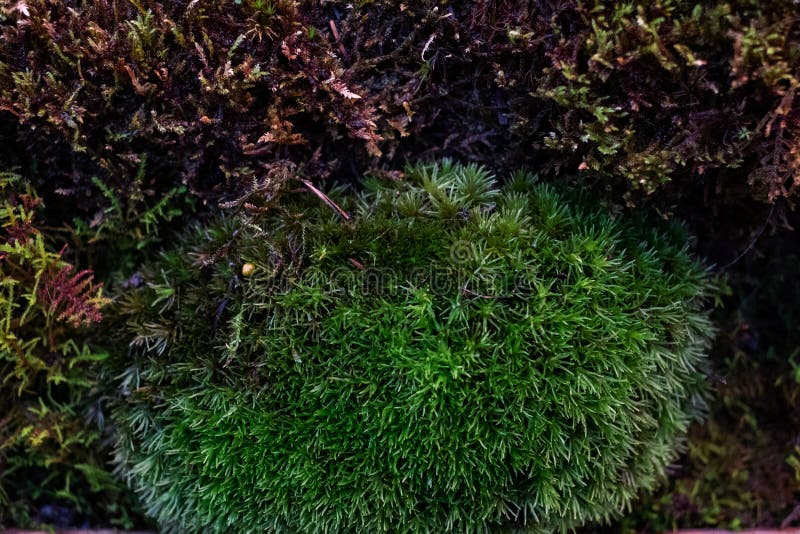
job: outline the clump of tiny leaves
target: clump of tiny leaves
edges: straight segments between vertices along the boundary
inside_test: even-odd
[[[285,196],[280,208],[245,223],[229,217],[190,232],[182,243],[142,273],[143,283],[120,300],[133,350],[120,358],[123,399],[114,415],[120,430],[117,452],[119,471],[139,493],[147,510],[168,531],[301,531],[408,532],[483,531],[494,528],[563,529],[608,519],[627,507],[640,489],[653,487],[673,459],[689,422],[704,410],[704,356],[713,329],[703,309],[712,288],[706,269],[689,256],[683,231],[624,222],[518,172],[501,188],[485,169],[446,162],[409,168],[403,181],[366,180],[366,191],[358,195],[329,195],[350,216],[344,217],[312,196]]]
[[[97,375],[92,368],[108,354],[94,349],[87,343],[86,327],[101,320],[101,308],[108,302],[90,270],[79,270],[65,258],[65,250],[53,249],[37,227],[36,214],[42,202],[18,175],[0,172],[0,525],[31,526],[47,523],[77,523],[88,517],[131,527],[120,493],[126,490],[106,469],[100,445],[103,423],[102,408],[91,399],[97,399]]]

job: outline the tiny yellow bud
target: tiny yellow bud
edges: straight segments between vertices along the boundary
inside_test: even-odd
[[[252,263],[247,263],[243,264],[241,271],[243,276],[248,277],[253,273],[255,269],[255,265]]]

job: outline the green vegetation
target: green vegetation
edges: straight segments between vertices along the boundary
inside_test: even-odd
[[[120,474],[136,489],[148,511],[167,531],[245,530],[462,531],[504,526],[566,528],[609,519],[627,507],[640,489],[650,488],[662,477],[691,420],[703,410],[705,354],[714,330],[702,308],[712,290],[706,269],[688,256],[684,231],[673,225],[664,233],[641,221],[624,222],[542,184],[523,172],[515,173],[501,189],[484,168],[445,163],[409,168],[403,181],[366,180],[366,191],[358,196],[331,195],[352,217],[340,215],[312,196],[284,195],[276,207],[245,219],[227,218],[195,229],[143,273],[143,284],[122,297],[120,307],[133,352],[121,349],[116,362],[125,399],[113,413],[120,434],[116,454]]]
[[[313,23],[297,2],[268,0],[179,3],[92,0],[78,5],[35,0],[0,7],[0,106],[6,143],[0,150],[2,161],[31,173],[44,196],[57,194],[73,203],[66,212],[90,222],[109,197],[126,198],[143,195],[151,207],[176,188],[185,188],[184,195],[213,202],[223,195],[240,193],[287,156],[281,150],[308,144],[308,130],[319,139],[331,140],[343,137],[368,154],[379,154],[373,104],[362,99],[326,40],[316,38]],[[139,174],[143,154],[148,162],[146,177]],[[292,121],[312,125],[301,130]]]
[[[168,223],[179,223],[186,219],[184,215],[194,212],[194,203],[185,186],[177,186],[165,192],[160,193],[156,199],[148,198],[156,195],[145,184],[147,158],[143,156],[137,172],[125,194],[116,191],[97,177],[92,177],[92,183],[103,195],[102,203],[89,222],[76,216],[70,224],[65,222],[65,230],[74,243],[101,272],[115,274],[134,271],[138,264],[156,252],[164,237],[177,232]]]
[[[64,259],[65,250],[54,252],[36,226],[35,216],[41,202],[19,176],[3,172],[0,179],[0,408],[0,524],[35,525],[42,523],[75,522],[86,516],[127,527],[134,525],[127,516],[130,503],[123,501],[124,488],[106,469],[100,443],[104,425],[103,409],[96,390],[97,364],[109,355],[87,344],[82,328],[102,319],[100,308],[108,303],[90,271],[78,271]]]
[[[697,190],[705,190],[708,201],[757,203],[796,196],[795,176],[800,172],[798,78],[800,32],[794,0],[716,0],[702,3],[688,0],[495,3],[430,0],[310,3],[285,0],[233,0],[187,3],[91,0],[77,5],[30,0],[0,8],[0,111],[7,122],[1,156],[11,165],[40,170],[42,182],[70,196],[79,208],[92,212],[98,202],[92,176],[125,196],[144,152],[153,167],[148,186],[157,196],[178,186],[204,200],[240,195],[259,181],[277,182],[296,165],[316,179],[342,173],[354,179],[380,161],[390,168],[428,151],[515,168],[526,163],[549,178],[582,173],[598,183],[598,190],[633,202],[651,192],[669,202],[689,202]]]
[[[752,197],[770,202],[796,193],[800,165],[798,109],[794,96],[799,85],[800,39],[795,3],[789,0],[766,2],[747,0],[703,2],[672,0],[648,2],[610,2],[602,0],[583,0],[560,15],[571,15],[574,25],[567,31],[555,21],[551,23],[553,42],[557,43],[550,52],[551,63],[541,69],[542,77],[530,86],[537,98],[554,103],[559,116],[552,124],[552,137],[544,138],[544,145],[562,154],[579,153],[583,169],[595,171],[613,181],[615,176],[626,178],[631,186],[651,193],[672,179],[682,181],[678,194],[689,191],[692,181],[717,183],[720,191],[747,181]],[[542,43],[530,36],[518,44],[529,52],[541,48]]]
[[[776,235],[763,241],[756,254],[748,259],[748,271],[768,274],[734,278],[725,308],[716,313],[715,322],[721,329],[714,351],[715,363],[711,378],[715,392],[706,424],[694,426],[689,433],[686,453],[663,488],[639,501],[630,515],[621,522],[625,532],[654,532],[702,526],[735,530],[759,525],[788,527],[798,524],[797,497],[800,492],[800,467],[797,438],[800,427],[800,383],[797,364],[800,344],[800,287],[796,282],[797,253],[793,250],[781,250],[785,243],[783,236]]]
[[[431,305],[434,311],[457,297],[483,312],[520,304],[480,292],[505,289],[516,274],[504,273],[502,284],[458,288],[471,264],[479,281],[514,263],[470,261],[485,250],[471,244],[434,250],[418,239],[453,240],[476,220],[460,199],[420,197],[421,171],[414,171],[391,208],[385,205],[388,187],[362,177],[402,180],[402,164],[448,157],[485,165],[499,174],[522,167],[535,169],[541,182],[578,191],[585,198],[566,217],[589,217],[601,204],[614,214],[615,248],[633,251],[642,241],[659,247],[654,232],[634,229],[640,221],[623,222],[633,209],[647,209],[654,218],[681,218],[697,240],[697,252],[725,276],[732,290],[713,317],[718,332],[711,355],[712,422],[690,429],[688,446],[666,486],[640,503],[622,528],[798,525],[800,396],[800,344],[795,277],[800,169],[800,25],[796,0],[582,0],[551,2],[238,0],[167,2],[161,0],[16,0],[0,3],[0,167],[21,174],[0,177],[2,328],[0,371],[0,525],[143,525],[132,500],[103,470],[115,429],[102,418],[108,398],[116,397],[105,354],[126,352],[128,339],[111,339],[127,327],[118,302],[137,320],[150,321],[137,340],[145,347],[175,347],[183,363],[189,336],[197,332],[204,366],[232,340],[257,355],[252,333],[272,307],[246,312],[245,293],[254,304],[291,290],[298,301],[292,320],[327,309],[338,287],[404,304],[399,287],[441,287]],[[287,192],[287,186],[330,188],[332,182],[360,193],[340,200],[356,219],[322,223],[330,213]],[[182,273],[216,285],[201,306],[206,321],[192,326],[167,320],[188,298]],[[209,383],[256,381],[262,366],[239,363],[238,356],[211,367]],[[578,265],[593,276],[581,251],[549,270],[556,295]],[[386,242],[376,229],[392,220],[415,221],[409,236],[392,229],[393,249],[372,251],[367,241]],[[41,282],[58,285],[75,308],[51,308]],[[203,268],[178,262],[161,274],[172,256],[202,249]],[[350,232],[366,257],[335,255],[345,237],[334,232]],[[497,245],[517,224],[506,220],[486,251],[518,254]],[[328,284],[307,302],[292,284]],[[207,234],[184,235],[191,224],[202,225],[219,248],[201,244]],[[363,313],[379,306],[365,298],[341,302]],[[164,396],[148,397],[150,378],[131,397],[152,404]],[[264,285],[272,255],[285,263],[273,266],[278,289]],[[255,236],[263,229],[275,250],[258,252]],[[288,351],[301,357],[310,341],[301,335]],[[422,257],[444,275],[411,269]],[[491,198],[484,216],[497,216],[500,203]],[[481,203],[482,191],[472,191],[469,201]],[[172,251],[155,264],[161,246]],[[365,217],[359,203],[376,209]]]

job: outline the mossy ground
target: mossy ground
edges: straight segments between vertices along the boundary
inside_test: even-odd
[[[798,429],[800,425],[800,374],[798,370],[798,347],[800,343],[798,285],[794,279],[797,239],[777,233],[760,237],[748,255],[726,269],[731,295],[724,299],[726,306],[717,312],[717,322],[722,329],[712,352],[714,393],[709,421],[690,429],[687,452],[674,466],[669,483],[657,493],[646,498],[631,517],[621,523],[622,530],[653,531],[702,526],[731,529],[762,527],[794,526],[798,524],[797,506],[800,498],[800,465],[798,461]],[[708,251],[730,262],[731,251],[717,245]],[[795,225],[800,222],[796,216],[787,221]]]
[[[138,281],[137,268],[175,238],[175,230],[224,206],[257,213],[287,178],[298,173],[317,183],[356,182],[368,171],[394,176],[404,162],[444,156],[485,163],[499,173],[527,164],[549,182],[570,182],[623,213],[634,203],[666,216],[683,218],[698,238],[698,251],[726,275],[733,294],[715,314],[720,333],[712,355],[715,379],[710,423],[692,429],[688,452],[676,465],[673,481],[623,525],[656,530],[669,526],[776,526],[790,516],[799,497],[795,447],[798,441],[797,364],[796,232],[800,221],[793,210],[797,189],[800,101],[797,97],[799,25],[793,1],[631,2],[401,2],[387,1],[303,3],[271,0],[185,3],[27,0],[0,4],[0,171],[11,167],[35,184],[46,203],[38,218],[51,253],[68,243],[65,259],[78,269],[91,268],[113,293]],[[2,522],[109,524],[115,516],[90,508],[77,515],[75,501],[94,499],[87,487],[73,485],[61,498],[23,496],[11,521],[6,507]]]

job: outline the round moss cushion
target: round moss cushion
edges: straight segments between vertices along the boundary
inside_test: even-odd
[[[227,217],[195,230],[144,272],[145,283],[117,303],[133,350],[117,358],[123,399],[114,416],[120,432],[117,466],[164,529],[176,531],[425,532],[569,528],[615,516],[662,476],[691,420],[703,409],[703,361],[713,332],[703,305],[711,290],[707,270],[687,253],[686,236],[676,225],[662,231],[640,220],[623,221],[517,172],[500,188],[484,169],[447,162],[410,168],[400,182],[367,181],[365,193],[330,196],[353,216],[347,221],[311,195],[286,196],[280,208],[244,222]]]

